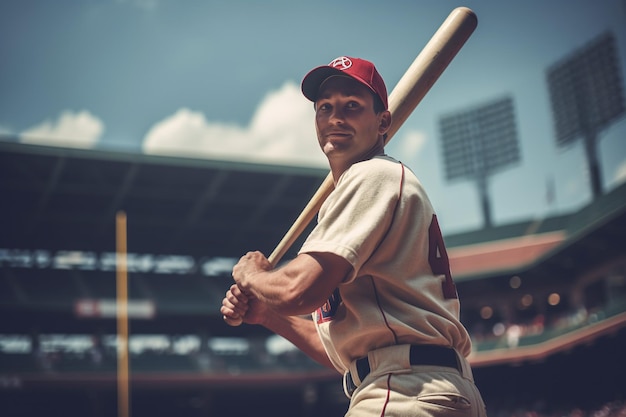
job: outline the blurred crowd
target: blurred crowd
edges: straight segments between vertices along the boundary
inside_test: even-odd
[[[572,398],[572,404],[566,407],[565,406],[556,408],[544,403],[539,402],[531,406],[517,406],[511,408],[507,407],[488,409],[490,417],[626,417],[626,401],[622,400],[614,400],[603,403],[599,406],[586,409],[576,405],[576,400]]]

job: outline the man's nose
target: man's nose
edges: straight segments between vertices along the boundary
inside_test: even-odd
[[[345,119],[345,115],[342,109],[337,107],[335,107],[332,112],[330,116],[330,121],[333,123],[342,123]]]

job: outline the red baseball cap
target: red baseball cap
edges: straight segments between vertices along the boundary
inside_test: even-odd
[[[335,59],[327,65],[316,67],[307,74],[302,81],[301,88],[305,97],[315,103],[321,85],[328,77],[336,75],[347,75],[355,79],[365,85],[375,94],[379,97],[383,104],[385,109],[388,109],[388,102],[386,86],[382,78],[372,62],[363,59],[342,56]]]

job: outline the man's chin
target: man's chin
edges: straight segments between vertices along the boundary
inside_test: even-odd
[[[330,141],[325,144],[323,148],[324,153],[328,155],[331,153],[344,153],[350,150],[351,144],[347,141],[339,140],[334,141]]]
[[[347,157],[347,153],[343,149],[336,147],[325,147],[323,150],[324,153],[329,160],[332,159],[344,159]]]

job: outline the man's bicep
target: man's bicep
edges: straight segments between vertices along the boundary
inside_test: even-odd
[[[351,270],[350,262],[337,255],[329,252],[306,252],[300,254],[282,269],[283,273],[293,281],[287,284],[286,292],[290,309],[285,311],[290,315],[311,313],[324,304],[333,292]]]
[[[351,274],[352,270],[352,265],[345,258],[330,252],[314,252],[307,254],[310,256],[319,264],[327,281],[334,285],[331,285],[333,290]]]

